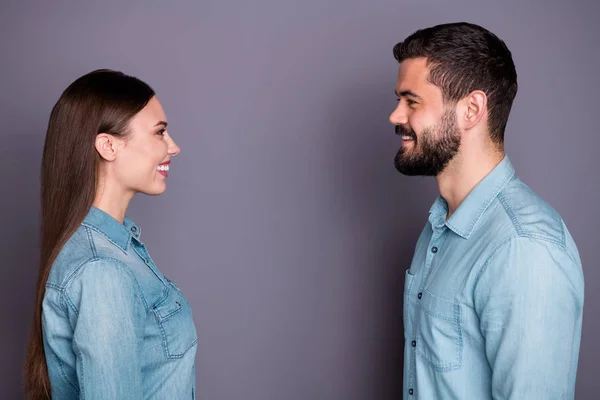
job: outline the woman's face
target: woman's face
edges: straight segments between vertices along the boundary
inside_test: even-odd
[[[129,125],[129,134],[124,138],[118,140],[118,151],[110,169],[114,179],[127,193],[142,193],[150,195],[162,194],[166,189],[166,182],[168,175],[170,158],[180,153],[180,149],[167,132],[167,120],[161,105],[155,95],[141,111],[132,118]]]

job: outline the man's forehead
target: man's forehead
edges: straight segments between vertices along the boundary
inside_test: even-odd
[[[412,93],[422,98],[425,97],[429,98],[432,96],[435,98],[441,97],[441,90],[439,88],[429,81],[429,68],[426,57],[405,60],[400,64],[398,72],[398,80],[395,87],[396,93]]]
[[[417,58],[404,60],[400,64],[398,72],[398,79],[399,83],[404,82],[415,84],[420,83],[427,83],[427,79],[429,71],[427,64],[427,58],[421,57],[423,58]]]

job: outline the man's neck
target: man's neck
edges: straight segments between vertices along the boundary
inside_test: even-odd
[[[462,154],[454,158],[444,171],[436,177],[440,194],[448,204],[448,212],[447,219],[451,217],[460,205],[472,190],[501,162],[504,157],[504,151],[496,151],[498,152],[482,153],[471,155]]]

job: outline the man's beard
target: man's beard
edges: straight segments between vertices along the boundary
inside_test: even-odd
[[[460,132],[456,122],[455,110],[446,110],[442,116],[440,123],[435,126],[423,129],[422,135],[418,138],[415,132],[401,125],[396,125],[396,133],[401,136],[411,136],[413,139],[412,149],[407,149],[404,144],[398,152],[395,158],[395,167],[400,173],[410,176],[437,176],[444,170],[457,153],[460,146],[461,140]]]

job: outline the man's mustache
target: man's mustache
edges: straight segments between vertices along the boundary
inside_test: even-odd
[[[395,133],[399,136],[409,136],[414,140],[416,140],[416,133],[411,129],[409,129],[403,125],[396,125],[395,128]]]

